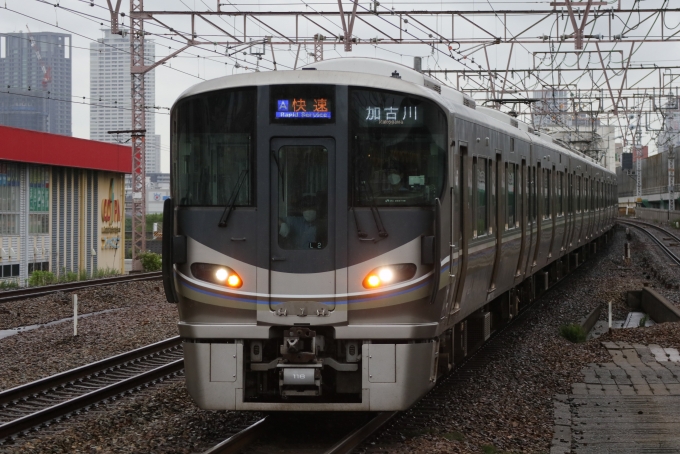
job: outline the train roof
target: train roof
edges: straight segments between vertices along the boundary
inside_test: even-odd
[[[475,122],[491,123],[505,133],[515,136],[532,143],[540,144],[549,148],[558,148],[560,152],[599,168],[605,169],[598,162],[578,151],[568,147],[547,134],[535,131],[531,126],[498,110],[482,106],[478,106],[473,98],[446,85],[440,81],[402,64],[385,60],[360,57],[344,57],[316,62],[293,71],[272,71],[226,76],[202,82],[187,89],[179,96],[176,102],[186,97],[211,91],[246,86],[293,84],[328,84],[360,86],[408,93],[431,99],[455,114]]]

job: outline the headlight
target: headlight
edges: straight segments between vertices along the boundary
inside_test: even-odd
[[[363,279],[363,286],[368,289],[372,289],[408,280],[414,277],[417,270],[417,265],[408,263],[410,264],[399,264],[380,267],[373,270]]]
[[[235,271],[229,267],[221,265],[201,263],[193,263],[191,266],[191,271],[194,277],[201,280],[220,285],[224,285],[233,288],[239,288],[243,285],[243,281]]]

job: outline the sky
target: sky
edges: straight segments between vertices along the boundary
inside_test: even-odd
[[[418,17],[419,22],[401,23],[403,37],[420,44],[391,45],[388,35],[396,38],[399,34],[399,16],[372,16],[364,18],[372,25],[356,20],[354,34],[363,42],[348,52],[329,35],[342,33],[339,16],[321,16],[320,11],[337,11],[337,2],[333,0],[221,0],[221,11],[295,11],[300,13],[296,21],[295,16],[262,18],[266,25],[250,17],[246,22],[246,41],[274,36],[274,59],[271,46],[265,45],[261,61],[252,51],[258,47],[211,45],[190,48],[156,69],[156,132],[161,135],[161,170],[169,171],[169,108],[183,91],[201,81],[239,73],[273,69],[273,60],[277,61],[277,70],[291,70],[298,59],[297,67],[312,62],[313,35],[319,33],[335,44],[324,46],[324,59],[358,56],[386,59],[412,66],[414,56],[423,57],[423,69],[479,69],[479,76],[456,81],[446,73],[437,75],[443,82],[469,88],[488,86],[487,63],[493,68],[518,69],[507,82],[507,87],[549,83],[562,76],[556,73],[543,73],[541,82],[518,70],[533,67],[535,59],[534,52],[564,51],[573,50],[573,44],[550,40],[543,43],[515,45],[510,59],[510,44],[478,46],[477,42],[489,41],[489,36],[514,36],[530,26],[538,18],[519,15],[499,16],[482,16],[471,13],[452,22],[451,15]],[[0,32],[25,32],[27,24],[33,32],[50,31],[73,34],[73,97],[85,103],[89,97],[89,47],[91,42],[103,36],[101,29],[110,25],[107,0],[0,0]],[[385,1],[379,3],[379,11],[422,9],[441,11],[551,10],[548,0],[516,1],[501,0],[435,1]],[[660,35],[662,26],[667,36],[680,31],[680,13],[667,14],[663,21],[641,14],[613,14],[613,34],[626,30],[626,38],[618,44],[601,44],[602,50],[623,50],[627,55],[632,40]],[[680,43],[636,44],[632,64],[679,65]],[[215,0],[145,0],[145,10],[214,11],[220,2]],[[180,37],[149,21],[144,28],[156,43],[157,60],[179,48],[182,41]],[[73,136],[89,139],[89,105],[73,104]],[[557,25],[548,19],[523,35],[534,39],[544,35],[556,36],[556,27],[568,33],[572,25],[565,16]],[[238,38],[244,38],[243,17],[226,16],[209,16],[214,24]],[[607,88],[602,75],[584,73],[573,86],[578,89],[589,89],[595,83],[606,98]],[[563,69],[576,65],[576,56],[572,54],[558,54],[553,60],[538,53],[538,60],[545,68],[558,61]],[[226,41],[224,34],[198,18],[196,32],[209,41]],[[622,8],[657,8],[677,0],[620,0]],[[188,17],[161,16],[160,20],[172,28],[186,32],[191,29]],[[588,43],[580,59],[583,68],[600,65],[593,43]],[[277,35],[296,36],[310,43],[299,50],[295,44],[278,44],[286,40]],[[609,31],[603,20],[597,27],[586,27],[586,33],[607,35]],[[129,0],[121,0],[121,24],[128,25]],[[619,54],[607,54],[605,64],[621,66]],[[655,73],[638,86],[650,87],[663,77]],[[375,2],[359,0],[359,11],[367,11],[375,7]],[[620,87],[623,75],[611,72],[613,88]],[[653,141],[654,132],[645,132],[643,141]],[[351,9],[351,2],[344,0],[345,11]],[[565,77],[575,77],[577,73],[564,72]],[[628,83],[639,75],[630,73]],[[619,0],[608,0],[615,8]],[[651,128],[658,127],[650,116]]]

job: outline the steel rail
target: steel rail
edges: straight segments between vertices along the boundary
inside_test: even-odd
[[[664,251],[675,264],[680,265],[680,258],[676,255],[660,240],[650,232],[642,226],[635,222],[623,221],[616,221],[622,224],[632,226],[646,233],[655,243],[658,246]],[[659,230],[664,230],[663,228]]]
[[[362,443],[372,435],[387,424],[394,417],[401,412],[395,411],[391,412],[382,412],[378,414],[366,424],[348,435],[330,448],[323,454],[349,454]]]
[[[628,220],[624,221],[621,222],[624,222],[635,223],[646,226],[654,228],[673,238],[675,240],[679,242],[680,242],[680,238],[670,231],[664,228],[651,223],[646,222],[638,220]]]
[[[0,393],[0,407],[6,413],[12,411],[25,414],[0,424],[0,442],[16,435],[71,415],[105,400],[169,377],[175,376],[182,371],[184,364],[183,359],[173,359],[181,342],[180,337],[174,337],[144,347],[61,373],[4,391]],[[66,397],[62,390],[68,393],[81,392],[77,397],[67,399],[52,405],[44,403],[45,398],[49,398],[52,392],[58,399]],[[125,372],[132,373],[130,377],[119,378],[107,376],[107,372]],[[157,367],[158,360],[163,360],[163,355],[172,360]],[[156,367],[139,372],[139,365]],[[91,391],[89,380],[99,388]],[[35,406],[35,411],[26,411],[26,406]],[[108,379],[111,383],[100,383]]]
[[[267,416],[252,425],[230,437],[209,449],[203,452],[203,454],[236,454],[242,450],[245,447],[265,434],[270,424],[271,416]]]
[[[10,403],[51,389],[61,385],[73,382],[94,374],[120,365],[124,365],[138,359],[177,347],[181,344],[181,338],[177,336],[117,355],[54,375],[22,385],[0,392],[0,406],[5,406]]]
[[[75,398],[44,409],[29,415],[14,420],[0,426],[0,440],[35,427],[39,425],[68,415],[89,406],[151,382],[177,373],[184,368],[184,360],[180,359],[143,373],[126,379]]]
[[[148,273],[143,273],[89,280],[64,283],[35,287],[24,288],[16,290],[9,290],[0,292],[0,303],[5,302],[34,297],[42,296],[60,291],[71,291],[89,287],[104,286],[128,282],[133,282],[160,279],[162,276],[161,272],[152,272]]]

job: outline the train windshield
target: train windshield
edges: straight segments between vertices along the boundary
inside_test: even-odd
[[[256,91],[253,87],[235,90],[225,90],[192,96],[179,102],[173,113],[173,168],[175,192],[174,197],[181,205],[204,206],[224,206],[233,204],[237,206],[254,206],[254,195],[253,184],[255,177],[253,169],[255,115],[256,111]]]
[[[434,103],[418,97],[377,90],[352,89],[350,95],[351,180],[352,202],[354,206],[429,206],[434,204],[436,198],[440,197],[445,179],[447,122],[444,112]]]

